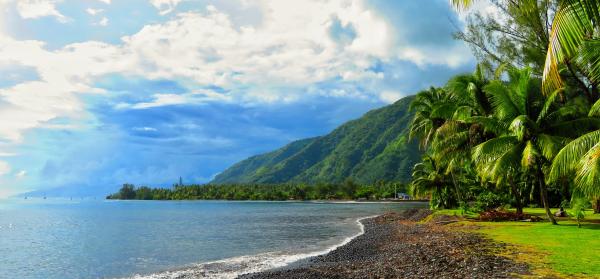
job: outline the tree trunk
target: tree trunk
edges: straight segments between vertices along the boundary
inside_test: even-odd
[[[594,213],[596,214],[600,213],[600,199],[596,199],[594,209]]]
[[[461,196],[458,185],[457,183],[453,172],[451,172],[451,176],[453,181],[454,186],[457,200],[458,205],[460,206],[462,201]]]
[[[552,223],[553,225],[557,225],[557,223],[555,219],[550,210],[549,202],[548,199],[548,195],[546,186],[545,179],[543,172],[540,168],[538,171],[538,176],[540,189],[540,193],[545,212],[548,218]]]
[[[521,199],[521,196],[517,189],[516,185],[513,180],[511,176],[509,179],[509,184],[510,182],[511,189],[515,198],[516,213],[520,215],[524,214],[523,213],[523,207]]]

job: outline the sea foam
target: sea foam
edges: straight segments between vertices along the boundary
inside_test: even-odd
[[[305,253],[292,254],[280,252],[273,252],[250,255],[239,256],[215,261],[200,263],[183,268],[155,273],[147,275],[135,275],[130,278],[137,279],[174,279],[197,278],[217,278],[222,279],[235,278],[240,275],[284,267],[292,263],[308,258],[326,254],[348,243],[365,232],[365,228],[361,221],[367,219],[376,217],[377,215],[358,218],[356,221],[359,229],[358,233],[346,238],[341,242],[321,250]]]

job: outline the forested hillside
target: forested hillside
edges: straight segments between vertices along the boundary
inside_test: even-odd
[[[406,182],[410,181],[412,166],[420,160],[421,153],[416,143],[408,141],[408,126],[414,115],[408,110],[413,96],[402,99],[391,105],[368,112],[360,118],[346,123],[324,136],[296,141],[289,144],[280,149],[264,154],[251,157],[234,165],[217,176],[211,183],[273,183],[294,182],[315,183],[319,182],[334,183],[341,182],[349,178],[359,183],[370,183],[380,180]]]

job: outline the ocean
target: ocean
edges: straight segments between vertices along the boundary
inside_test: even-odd
[[[207,278],[234,278],[240,274],[280,267],[301,259],[325,253],[345,243],[363,231],[358,219],[380,214],[386,212],[426,206],[422,203],[344,203],[224,201],[121,201],[50,199],[0,199],[0,278],[171,278],[188,273],[199,274]]]

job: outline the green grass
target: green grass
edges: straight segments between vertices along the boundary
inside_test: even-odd
[[[591,211],[586,213],[586,218],[583,224],[582,228],[578,228],[576,222],[567,218],[558,218],[559,225],[555,226],[547,222],[530,223],[526,222],[477,222],[481,227],[480,231],[495,240],[516,245],[515,247],[521,252],[517,258],[531,263],[536,274],[541,275],[561,275],[567,277],[577,276],[582,277],[600,278],[600,221],[600,214],[593,215]],[[525,213],[544,216],[544,210],[536,208],[526,208]]]
[[[542,217],[545,217],[545,212],[543,208],[524,208],[524,213],[528,214],[535,215]],[[585,211],[585,221],[592,221],[592,222],[596,221],[600,221],[600,214],[593,214],[593,210],[589,209]],[[552,214],[553,213],[557,211],[557,209],[551,209]],[[570,211],[567,207],[566,211],[570,213]]]
[[[461,209],[438,209],[440,210],[435,210],[432,215],[434,216],[443,215],[455,216],[459,216],[467,218],[476,218],[480,215],[478,213],[471,211],[465,211]]]

